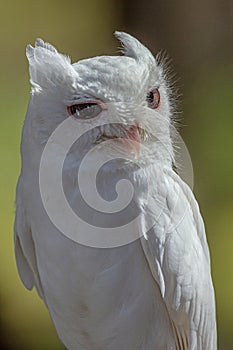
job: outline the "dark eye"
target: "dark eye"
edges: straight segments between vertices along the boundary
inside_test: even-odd
[[[97,103],[93,103],[89,102],[91,103],[85,103],[75,104],[67,107],[67,108],[69,115],[73,116],[78,119],[88,119],[93,118],[99,115],[102,110],[102,107]]]
[[[147,97],[146,99],[148,103],[148,107],[152,108],[153,109],[157,109],[159,107],[160,103],[160,94],[158,89],[156,88],[154,89],[149,92],[148,91]]]

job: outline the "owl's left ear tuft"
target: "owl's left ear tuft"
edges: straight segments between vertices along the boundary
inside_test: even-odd
[[[154,57],[148,48],[147,48],[138,40],[129,34],[124,32],[120,32],[116,31],[114,34],[121,42],[123,46],[123,50],[122,50],[125,56],[133,58],[137,61],[141,63],[149,64],[149,65],[153,64],[153,66],[156,62]]]

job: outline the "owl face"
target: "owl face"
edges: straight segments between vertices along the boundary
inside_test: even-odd
[[[122,56],[103,56],[82,60],[76,63],[72,64],[66,56],[59,54],[55,48],[39,39],[36,43],[35,48],[27,46],[27,55],[29,62],[32,87],[31,113],[30,113],[32,133],[39,144],[46,143],[51,134],[61,122],[69,118],[75,120],[80,130],[85,130],[86,125],[92,126],[79,143],[79,150],[110,140],[116,141],[115,145],[130,151],[136,147],[130,147],[131,143],[147,145],[148,155],[159,153],[162,143],[171,155],[172,151],[172,146],[170,134],[171,117],[171,110],[169,100],[169,90],[166,84],[162,69],[157,63],[151,52],[136,39],[125,33],[115,33],[121,41],[124,47]]]

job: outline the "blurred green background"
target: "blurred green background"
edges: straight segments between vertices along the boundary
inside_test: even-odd
[[[160,49],[165,49],[173,61],[173,65],[179,79],[181,98],[181,132],[190,152],[194,169],[194,191],[199,202],[206,223],[207,233],[212,259],[212,272],[216,292],[219,339],[219,350],[233,350],[232,338],[233,320],[233,232],[232,177],[232,119],[231,115],[232,105],[230,71],[230,36],[232,32],[230,21],[231,4],[226,0],[182,0],[178,1],[160,0],[149,1],[131,0],[101,0],[97,1],[61,0],[40,1],[28,0],[0,0],[0,46],[1,50],[0,79],[0,148],[1,155],[0,206],[1,253],[0,276],[1,348],[12,349],[58,350],[63,348],[58,339],[46,309],[35,292],[29,292],[23,287],[16,270],[13,247],[13,229],[15,186],[20,169],[19,145],[22,126],[30,93],[27,61],[25,57],[25,46],[40,37],[54,44],[60,51],[70,55],[73,61],[86,57],[104,54],[115,54],[119,45],[112,34],[115,29],[128,31],[139,38],[155,53]]]

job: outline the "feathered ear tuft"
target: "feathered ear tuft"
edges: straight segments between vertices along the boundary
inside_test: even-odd
[[[45,43],[42,39],[38,38],[37,37],[35,44],[36,47],[41,47],[51,51],[51,52],[58,53],[55,47],[53,46],[49,43]]]
[[[41,39],[37,39],[35,44],[35,48],[30,45],[27,46],[26,51],[26,55],[28,59],[29,63],[30,81],[33,87],[34,92],[39,90],[48,88],[56,86],[67,81],[71,83],[70,79],[72,79],[76,73],[72,66],[68,57],[59,53],[51,44],[45,42]]]
[[[135,38],[129,34],[124,32],[119,32],[117,31],[113,34],[119,39],[123,46],[123,50],[124,55],[133,58],[141,63],[149,64],[155,64],[155,59],[151,52],[140,42]]]

